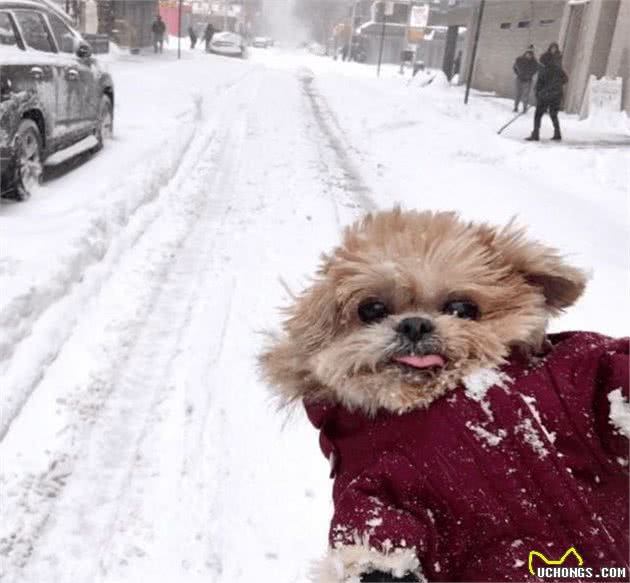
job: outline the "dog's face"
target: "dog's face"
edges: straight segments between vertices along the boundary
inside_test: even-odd
[[[282,338],[277,339],[261,359],[264,374],[286,400],[304,397],[332,400],[373,414],[379,407],[398,412],[427,404],[474,370],[499,365],[513,346],[519,345],[535,352],[542,345],[548,318],[574,302],[582,292],[586,281],[582,272],[565,264],[553,249],[525,240],[522,233],[509,227],[502,230],[460,221],[454,213],[404,212],[397,209],[367,217],[347,230],[342,245],[325,258],[314,282],[289,308]]]

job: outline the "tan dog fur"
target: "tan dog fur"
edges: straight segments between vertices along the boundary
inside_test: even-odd
[[[586,278],[583,272],[566,264],[556,250],[526,239],[525,234],[510,223],[504,228],[462,221],[455,213],[402,211],[398,208],[370,215],[346,229],[342,244],[324,257],[313,282],[288,309],[282,336],[275,338],[261,358],[263,374],[286,403],[306,397],[329,400],[371,414],[380,408],[400,412],[426,405],[476,369],[500,365],[514,345],[536,353],[543,346],[548,319],[575,302],[584,290]],[[396,349],[396,326],[402,318],[414,316],[429,318],[435,324],[434,351],[443,357],[447,365],[437,370],[404,370],[391,361]],[[365,325],[356,314],[360,302],[375,297],[386,303],[392,313],[381,321]],[[480,307],[481,317],[474,322],[441,312],[446,301],[461,298],[472,300]]]

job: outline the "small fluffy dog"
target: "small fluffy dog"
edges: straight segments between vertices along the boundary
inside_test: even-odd
[[[464,222],[453,212],[408,212],[396,209],[368,216],[346,230],[342,244],[324,257],[315,279],[289,309],[283,332],[261,357],[263,374],[285,402],[303,401],[311,421],[320,431],[320,445],[331,463],[335,509],[330,532],[330,552],[317,570],[318,581],[522,581],[536,578],[530,552],[536,551],[556,560],[574,546],[587,567],[628,567],[628,450],[614,417],[628,392],[628,343],[591,333],[546,334],[547,321],[575,302],[585,289],[585,273],[566,264],[555,250],[527,239],[521,230]]]

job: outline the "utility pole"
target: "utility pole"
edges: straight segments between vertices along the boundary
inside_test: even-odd
[[[357,0],[353,0],[353,2],[350,20],[350,32],[349,39],[348,56],[348,60],[352,62],[353,52],[353,42],[355,30],[356,10]]]
[[[483,15],[485,4],[485,0],[481,0],[479,8],[479,16],[477,25],[476,29],[471,59],[468,72],[464,103],[467,104],[473,75],[479,39],[482,22]]]
[[[182,15],[182,6],[183,0],[179,0],[178,5],[178,45],[177,47],[178,59],[181,59],[181,49]]]
[[[393,2],[384,1],[382,2],[383,8],[383,19],[381,35],[380,43],[379,56],[377,70],[377,77],[380,77],[380,73],[382,58],[384,43],[385,34],[386,28],[386,21],[387,15],[390,10],[393,14]]]

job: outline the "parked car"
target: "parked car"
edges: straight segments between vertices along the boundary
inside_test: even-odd
[[[274,41],[271,37],[263,36],[256,36],[252,42],[252,46],[258,48],[266,48],[274,46]]]
[[[244,58],[246,54],[246,50],[244,40],[240,34],[232,32],[225,31],[215,33],[212,38],[209,47],[210,52],[217,54],[229,56],[235,56]]]
[[[41,178],[43,164],[48,157],[69,147],[90,136],[96,137],[96,149],[103,147],[105,140],[112,135],[114,114],[114,87],[110,75],[103,71],[92,56],[91,47],[72,26],[65,14],[51,5],[27,0],[0,0],[0,193],[22,200],[28,197]]]

